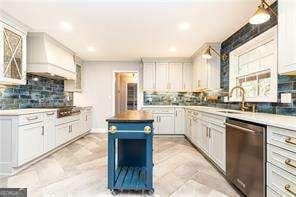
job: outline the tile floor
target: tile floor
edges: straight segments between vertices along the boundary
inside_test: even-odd
[[[105,196],[112,196],[106,187],[107,179],[107,138],[106,134],[90,134],[71,144],[15,175],[10,177],[0,177],[0,187],[24,187],[28,188],[28,197],[43,196],[61,197],[68,196],[72,197]],[[154,145],[154,185],[155,191],[154,196],[159,196],[163,197],[170,196],[176,197],[183,196],[213,197],[236,196],[240,196],[225,180],[207,160],[183,138],[161,137],[156,137]],[[141,195],[141,193],[125,193],[118,194],[127,196],[131,195],[134,196]]]

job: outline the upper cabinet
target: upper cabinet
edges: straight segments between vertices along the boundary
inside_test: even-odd
[[[143,66],[143,89],[146,90],[152,90],[156,89],[155,78],[155,63],[144,63]]]
[[[13,85],[26,84],[26,31],[21,30],[16,27],[18,26],[11,26],[6,23],[2,22],[3,18],[0,18],[0,76],[0,84],[9,85]]]
[[[31,73],[41,75],[52,78],[63,78],[69,80],[76,80],[76,66],[74,62],[74,57],[73,59],[74,52],[69,49],[45,33],[29,33],[27,38],[28,40],[27,44],[28,56],[28,72]]]
[[[83,64],[83,60],[76,56],[75,55],[74,60],[76,67],[76,75],[75,80],[65,80],[64,83],[64,91],[69,92],[82,92],[82,76]]]
[[[181,62],[175,61],[177,62],[147,62],[143,63],[143,91],[164,91],[177,92],[192,91],[192,63],[188,62]]]
[[[296,75],[296,38],[295,34],[296,30],[296,11],[295,13],[296,7],[296,1],[294,0],[279,0],[278,3],[278,70],[279,74]]]
[[[210,59],[203,59],[202,55],[208,46],[210,44],[204,44],[198,51],[195,55],[193,63],[193,89],[196,90],[201,90],[205,89],[214,90],[220,89],[220,57],[217,55],[213,53],[212,58]],[[219,44],[214,43],[210,46],[216,49],[214,50],[220,51],[220,44]]]

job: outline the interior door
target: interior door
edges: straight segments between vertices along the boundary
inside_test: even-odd
[[[156,78],[155,82],[156,80],[156,89],[159,90],[167,90],[168,88],[168,67],[169,67],[168,63],[156,63],[156,72],[155,74]]]
[[[174,134],[174,114],[159,114],[159,125],[158,130],[159,128],[159,134]]]
[[[169,80],[168,85],[168,89],[172,91],[181,91],[182,89],[182,63],[170,63],[169,66],[169,75],[168,73]]]
[[[42,121],[41,123],[37,123],[23,126],[19,127],[18,140],[18,165],[21,165],[43,154],[44,150],[44,129]]]

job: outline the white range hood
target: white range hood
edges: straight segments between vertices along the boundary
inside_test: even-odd
[[[27,39],[27,72],[34,74],[48,77],[53,78],[59,78],[71,80],[76,80],[76,69],[73,56],[74,52],[67,48],[57,41],[45,33],[29,33]]]

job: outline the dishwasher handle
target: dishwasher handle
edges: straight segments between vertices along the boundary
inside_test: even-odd
[[[241,127],[233,124],[225,123],[225,125],[230,127],[244,131],[250,133],[254,135],[258,135],[261,134],[257,131],[252,130],[247,128]]]

